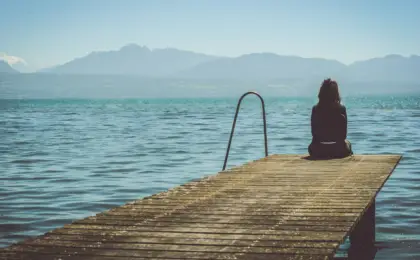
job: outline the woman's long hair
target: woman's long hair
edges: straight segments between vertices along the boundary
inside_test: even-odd
[[[318,96],[319,102],[318,101],[318,106],[329,107],[333,106],[338,105],[341,103],[341,99],[337,82],[329,78],[324,80],[320,88]]]

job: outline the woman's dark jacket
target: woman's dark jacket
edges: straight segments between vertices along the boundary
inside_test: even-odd
[[[314,143],[327,142],[335,142],[339,143],[344,142],[347,137],[347,115],[345,106],[337,103],[330,105],[323,105],[317,104],[312,108],[311,123],[311,129],[313,138],[312,141]]]

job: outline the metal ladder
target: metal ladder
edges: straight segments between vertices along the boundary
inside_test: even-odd
[[[252,94],[256,95],[260,100],[262,105],[263,122],[264,126],[264,132],[265,152],[265,157],[269,156],[268,155],[268,151],[267,130],[266,121],[265,106],[264,101],[260,94],[256,92],[252,91],[246,93],[241,96],[238,102],[236,111],[234,119],[230,136],[227,149],[223,167],[222,171],[224,171],[226,167],[227,162],[230,149],[236,123],[237,118],[240,106],[241,103],[245,96]]]

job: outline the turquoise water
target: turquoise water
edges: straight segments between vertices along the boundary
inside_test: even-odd
[[[38,235],[70,222],[154,193],[159,192],[194,179],[221,171],[237,99],[122,99],[118,100],[0,100],[0,231],[0,248],[30,236]],[[356,153],[372,154],[393,153],[403,154],[404,158],[377,198],[377,236],[379,251],[375,259],[420,259],[420,140],[420,97],[385,97],[345,98],[344,102],[348,109],[349,123],[349,137]],[[266,100],[268,131],[269,153],[306,153],[311,137],[309,120],[311,108],[316,99],[272,98]],[[228,165],[228,168],[264,156],[263,133],[260,105],[254,97],[247,97],[244,101],[238,121]]]

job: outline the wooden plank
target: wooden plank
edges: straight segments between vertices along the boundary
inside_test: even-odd
[[[199,239],[204,237],[210,239],[246,240],[257,240],[261,238],[261,233],[254,234],[242,233],[223,233],[219,232],[207,233],[177,232],[162,232],[134,231],[129,232],[120,230],[100,230],[78,229],[58,229],[47,234],[50,235],[83,235],[106,236],[112,237],[114,239],[118,239],[121,237],[149,237],[182,238],[192,238]],[[265,240],[294,241],[322,241],[337,242],[341,237],[342,232],[325,232],[323,233],[314,231],[298,232],[288,232],[286,231],[281,233],[266,235]]]
[[[276,220],[272,221],[254,221],[246,219],[228,220],[218,219],[198,221],[193,219],[177,219],[173,220],[168,220],[164,221],[158,220],[153,221],[153,226],[174,226],[187,225],[192,227],[197,226],[203,226],[217,228],[225,228],[229,226],[244,226],[245,224],[250,225],[259,225],[262,229],[265,226],[270,226],[276,223]],[[118,225],[133,226],[131,225],[140,226],[150,226],[150,223],[143,223],[139,222],[134,219],[93,219],[90,221],[78,222],[73,223],[73,225]],[[299,221],[287,220],[287,226],[324,226],[326,222],[316,221]],[[331,221],[330,223],[333,223],[333,226],[347,226],[352,224],[352,221],[345,221],[335,222]]]
[[[377,193],[391,174],[401,157],[397,155],[357,155],[349,158],[317,161],[309,160],[301,155],[273,155],[219,173],[147,197],[75,222],[36,238],[29,239],[0,251],[0,259],[56,259],[57,255],[61,259],[250,259],[331,259],[343,239],[352,231],[374,200]]]
[[[138,244],[167,244],[190,245],[216,245],[220,246],[233,245],[240,247],[247,247],[253,239],[236,239],[218,238],[220,239],[212,238],[195,238],[185,237],[187,238],[178,237],[174,238],[170,237],[141,237],[129,236],[124,238],[124,240],[116,242],[112,241],[109,241],[109,237],[100,237],[93,235],[78,235],[66,234],[68,235],[60,234],[56,235],[52,234],[46,236],[41,239],[34,239],[26,242],[29,244],[44,244],[49,243],[52,241],[58,241],[62,242],[67,241],[72,241],[76,242],[81,241],[86,241],[106,243],[125,243],[129,244],[133,243]],[[261,240],[259,246],[266,247],[293,248],[329,248],[337,246],[337,243],[331,243],[331,241],[297,241],[275,240]]]
[[[150,253],[153,252],[155,256],[163,256],[168,257],[175,253],[203,253],[203,255],[207,253],[216,253],[220,252],[233,254],[237,253],[241,253],[245,250],[255,254],[267,253],[284,254],[288,254],[325,255],[334,250],[333,246],[325,247],[296,247],[258,246],[254,246],[250,249],[246,246],[230,245],[226,243],[221,245],[207,244],[186,244],[164,243],[111,243],[97,242],[93,243],[88,241],[76,241],[46,240],[41,243],[33,243],[27,244],[23,247],[17,246],[12,249],[13,251],[34,252],[47,252],[45,253],[55,252],[60,253],[65,249],[67,254],[79,254],[80,249],[83,249],[83,254],[94,254],[106,256],[109,255],[115,256],[138,257],[150,257]]]
[[[326,260],[330,258],[320,255],[310,255],[288,254],[290,255],[282,254],[270,254],[266,253],[256,254],[247,254],[241,253],[237,254],[227,253],[211,253],[199,254],[195,252],[191,253],[169,253],[170,257],[159,256],[153,255],[145,257],[132,257],[111,255],[76,255],[78,256],[55,252],[50,253],[40,252],[19,252],[19,256],[17,253],[7,254],[2,257],[2,253],[0,251],[0,259],[13,260],[17,259],[21,260],[25,259],[38,260],[65,260],[69,259],[86,260],[106,260],[110,259],[115,260],[148,260],[152,259],[167,260],[184,260],[189,259],[204,260],[227,259],[234,259],[243,260],[241,259],[254,260]]]
[[[170,244],[159,246],[155,244],[111,244],[104,246],[97,243],[92,246],[92,244],[63,246],[62,245],[40,246],[27,245],[21,248],[17,247],[13,249],[13,252],[44,254],[65,254],[73,259],[79,256],[125,257],[130,258],[153,258],[153,259],[174,257],[188,259],[233,259],[230,257],[240,256],[246,253],[248,257],[259,257],[270,255],[276,255],[278,259],[296,259],[290,257],[315,256],[322,258],[334,252],[334,248],[288,248],[266,247],[252,247],[212,246],[175,245]]]
[[[243,221],[244,223],[255,222],[272,222],[276,223],[281,219],[277,216],[231,216],[227,219],[224,215],[204,215],[192,214],[187,217],[183,216],[172,216],[174,215],[163,216],[155,219],[131,217],[121,217],[113,216],[110,218],[117,219],[124,219],[135,220],[139,223],[146,221],[154,223],[158,222],[171,221],[181,221],[190,222],[195,220],[201,222],[212,222],[216,221],[221,222],[227,221],[230,222]],[[356,221],[356,217],[352,216],[348,217],[344,216],[334,217],[329,216],[325,217],[321,216],[288,216],[288,221],[321,221],[325,224],[325,221],[337,222],[346,221],[352,222]],[[84,223],[87,219],[87,218],[79,221],[75,221],[75,223]],[[95,216],[88,219],[96,218],[105,219],[101,216]]]

